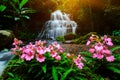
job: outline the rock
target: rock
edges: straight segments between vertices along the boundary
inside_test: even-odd
[[[64,36],[65,40],[72,40],[76,38],[76,34],[74,34],[70,33],[72,34],[67,34]]]
[[[7,48],[12,44],[14,37],[14,35],[12,31],[8,30],[0,30],[0,50],[5,49],[3,48]]]

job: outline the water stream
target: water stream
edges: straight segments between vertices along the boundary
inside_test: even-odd
[[[8,52],[11,52],[7,49],[3,49],[5,50],[1,50],[0,53],[0,75],[1,77],[2,73],[6,67],[8,63],[8,61],[14,57],[14,55],[12,55]]]

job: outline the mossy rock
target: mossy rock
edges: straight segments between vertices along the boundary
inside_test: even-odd
[[[87,42],[89,38],[92,34],[97,35],[97,32],[91,32],[83,36],[81,36],[74,40],[74,43],[79,44],[86,44],[86,42]]]
[[[4,48],[8,48],[12,43],[13,42],[14,36],[13,32],[9,30],[0,30],[0,50]]]
[[[64,36],[65,40],[71,40],[75,39],[77,35],[75,34],[70,33],[65,35]]]

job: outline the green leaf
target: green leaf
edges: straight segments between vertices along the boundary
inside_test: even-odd
[[[120,69],[116,68],[118,67],[112,67],[110,66],[106,68],[108,68],[108,69],[116,73],[120,74]]]
[[[56,69],[53,65],[52,68],[52,75],[54,80],[58,80],[58,74]]]
[[[14,74],[10,72],[8,72],[8,75],[12,77],[14,77]]]
[[[40,76],[42,72],[40,70],[35,76],[35,78],[39,77]]]
[[[115,58],[115,61],[120,61],[120,54],[113,54]]]
[[[75,79],[78,80],[87,80],[87,79],[81,76],[75,76]]]
[[[47,70],[46,65],[47,64],[41,66],[41,67],[44,73],[46,73]]]
[[[90,56],[91,58],[91,53],[89,52],[81,52],[79,53],[86,56]]]
[[[6,8],[6,6],[4,5],[0,5],[0,12],[3,12]]]
[[[100,79],[101,80],[105,80],[102,76]]]
[[[109,51],[113,52],[118,49],[120,49],[120,46],[117,46],[113,48]]]
[[[13,2],[20,2],[17,0],[13,0]]]
[[[29,0],[22,0],[19,5],[20,10],[28,1]]]
[[[17,9],[16,5],[12,2],[10,2],[10,5],[15,9],[17,13],[19,13],[19,9]]]
[[[73,69],[69,68],[71,69],[68,70],[64,73],[63,74],[62,78],[59,80],[65,80],[65,79],[67,76]]]

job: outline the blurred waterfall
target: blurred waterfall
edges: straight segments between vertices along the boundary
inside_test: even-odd
[[[37,39],[50,39],[55,40],[56,37],[60,36],[64,36],[66,34],[71,32],[71,33],[75,34],[75,33],[77,26],[76,22],[71,20],[70,19],[68,14],[64,13],[63,14],[60,10],[56,10],[58,11],[55,11],[52,13],[51,14],[50,20],[45,23],[45,25],[42,30],[37,37]]]

